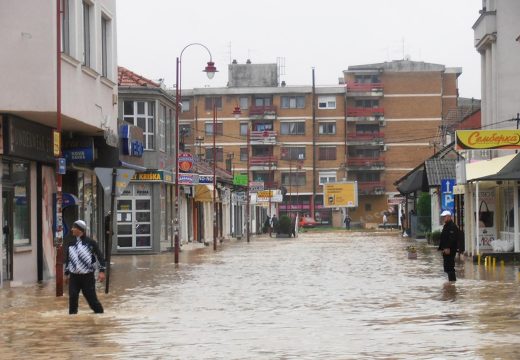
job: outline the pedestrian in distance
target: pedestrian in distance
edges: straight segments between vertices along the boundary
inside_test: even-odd
[[[270,222],[270,218],[268,215],[264,223],[263,233],[266,234],[264,233],[269,233],[270,235],[270,228],[271,224]]]
[[[348,214],[347,214],[344,220],[345,225],[347,230],[350,230],[350,225],[352,220]]]
[[[386,230],[386,228],[388,220],[386,213],[384,213],[383,216],[383,229]]]
[[[271,220],[271,227],[272,231],[273,231],[277,232],[278,228],[278,220],[276,214],[273,214]]]
[[[90,307],[96,313],[103,313],[104,310],[96,295],[95,284],[95,268],[96,258],[99,265],[99,271],[98,280],[102,283],[105,279],[105,260],[96,241],[93,240],[86,236],[86,223],[82,220],[78,220],[74,222],[71,230],[72,234],[65,246],[64,258],[65,266],[65,275],[69,277],[69,314],[77,314],[78,308],[79,292],[82,292]]]
[[[457,242],[459,235],[459,229],[453,221],[451,212],[448,210],[444,210],[440,215],[444,222],[443,228],[441,232],[439,245],[438,250],[442,251],[444,272],[448,273],[448,279],[450,283],[454,283],[456,281],[455,266],[455,258],[458,246]]]

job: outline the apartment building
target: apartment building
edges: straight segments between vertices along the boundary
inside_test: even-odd
[[[397,194],[393,183],[432,154],[435,150],[431,142],[437,135],[443,118],[451,107],[456,107],[458,68],[447,68],[441,65],[403,60],[386,63],[355,66],[348,67],[339,86],[289,86],[279,81],[276,64],[229,64],[229,85],[224,88],[200,88],[183,91],[182,127],[187,135],[183,141],[189,151],[212,158],[212,110],[214,103],[217,107],[216,136],[216,157],[219,162],[227,162],[235,173],[249,174],[250,181],[263,183],[265,189],[277,189],[286,194],[283,198],[255,205],[263,208],[265,213],[296,213],[313,216],[319,224],[341,226],[346,209],[327,208],[323,206],[323,184],[328,182],[357,181],[359,193],[359,206],[348,210],[353,221],[372,227],[382,222],[383,212],[391,216],[398,211],[395,206],[388,206],[387,198]],[[234,110],[240,108],[240,116],[233,116]]]
[[[55,156],[53,149],[53,131],[57,126],[57,101],[61,101],[62,127],[62,154],[67,160],[66,173],[63,177],[63,216],[66,233],[78,216],[86,221],[89,235],[96,239],[103,239],[104,195],[92,170],[98,160],[105,157],[115,149],[117,159],[117,99],[116,0],[67,0],[53,1],[25,0],[25,1],[0,1],[0,21],[2,25],[0,43],[4,55],[0,59],[0,74],[3,89],[0,93],[0,123],[1,130],[0,162],[2,177],[1,184],[3,205],[0,211],[3,229],[0,245],[0,271],[2,280],[10,281],[12,285],[50,279],[55,276],[54,215],[53,195],[56,191]],[[61,29],[61,49],[57,49],[58,38],[57,25],[58,16]],[[61,97],[57,95],[57,86],[61,86]],[[62,69],[58,73],[58,60]]]

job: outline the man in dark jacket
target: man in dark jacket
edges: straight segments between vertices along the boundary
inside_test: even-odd
[[[98,280],[102,282],[105,278],[105,261],[96,242],[85,235],[86,231],[86,224],[83,220],[78,220],[73,224],[71,232],[73,236],[70,238],[65,247],[64,259],[65,265],[65,275],[70,276],[69,283],[69,314],[77,314],[78,308],[79,293],[81,290],[91,309],[96,313],[103,313],[104,310],[96,295],[95,286],[95,279],[94,275],[96,258],[99,263],[99,273]]]
[[[440,237],[440,241],[438,250],[442,251],[444,271],[448,274],[448,279],[451,283],[456,281],[455,266],[455,257],[457,250],[457,242],[459,229],[452,220],[451,211],[445,210],[440,214],[444,221],[444,225]]]

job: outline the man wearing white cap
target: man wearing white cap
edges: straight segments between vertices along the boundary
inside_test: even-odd
[[[99,272],[98,281],[104,281],[105,277],[105,261],[96,242],[85,235],[87,226],[83,220],[78,220],[73,223],[71,231],[74,238],[69,240],[65,247],[64,259],[65,263],[65,275],[70,276],[69,283],[69,314],[77,314],[78,308],[79,293],[81,290],[91,309],[96,313],[103,313],[104,310],[96,295],[95,286],[95,277],[94,277],[96,258],[99,263]]]
[[[453,221],[451,212],[448,210],[444,210],[440,215],[444,222],[444,225],[440,237],[440,241],[438,250],[442,251],[443,259],[444,272],[448,273],[448,280],[452,283],[456,281],[455,266],[455,257],[457,250],[457,241],[459,229]]]

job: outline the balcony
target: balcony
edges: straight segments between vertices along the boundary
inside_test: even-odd
[[[274,106],[251,106],[249,109],[249,117],[254,120],[258,119],[275,120],[276,118],[276,107]]]
[[[383,83],[347,83],[347,93],[352,95],[367,96],[383,96]]]
[[[351,108],[347,108],[347,117],[362,118],[369,119],[371,118],[380,120],[384,115],[384,108],[382,107],[367,108],[361,107],[349,107]]]
[[[268,155],[266,156],[252,156],[250,159],[249,164],[251,168],[256,168],[251,170],[271,170],[277,167],[277,158],[273,156]],[[261,169],[258,168],[260,167]]]
[[[477,51],[481,52],[483,51],[494,42],[496,41],[497,28],[496,21],[496,11],[486,11],[484,10],[480,12],[481,14],[473,26],[474,34],[474,44]]]
[[[276,144],[277,134],[275,131],[251,131],[250,136],[250,141],[251,145],[274,145]]]
[[[382,195],[386,192],[385,191],[384,183],[379,181],[375,182],[359,182],[358,180],[358,191],[359,195]]]
[[[347,168],[350,170],[384,170],[385,165],[385,161],[384,157],[380,156],[381,157],[349,157],[347,160]]]
[[[366,144],[379,145],[384,142],[384,132],[357,132],[353,133],[347,133],[347,145],[355,145]]]

